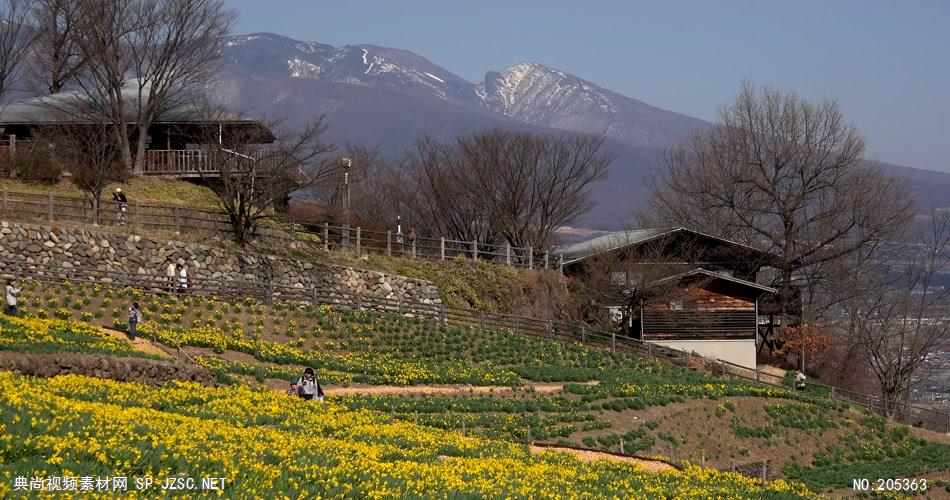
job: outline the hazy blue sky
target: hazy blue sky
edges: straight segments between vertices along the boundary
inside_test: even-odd
[[[629,1],[496,1],[428,0],[400,1],[228,0],[229,5],[241,12],[236,33],[268,31],[296,38],[338,45],[369,43],[411,50],[471,81],[480,81],[485,72],[524,61],[535,61],[572,73],[623,94],[668,109],[712,121],[719,107],[734,97],[742,79],[798,91],[811,98],[834,97],[867,138],[869,155],[883,161],[950,172],[950,1],[844,1],[822,0],[787,2],[735,1],[659,1],[646,3]]]

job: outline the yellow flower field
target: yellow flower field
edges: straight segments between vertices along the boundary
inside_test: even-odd
[[[632,465],[607,462],[584,463],[566,455],[549,453],[533,457],[523,445],[475,438],[392,420],[387,415],[366,411],[351,411],[333,403],[313,404],[276,393],[258,391],[245,386],[214,388],[182,383],[159,388],[77,376],[35,379],[0,371],[0,496],[17,495],[13,488],[17,479],[47,476],[128,476],[130,493],[158,495],[160,490],[134,491],[132,477],[151,477],[159,481],[168,476],[225,477],[225,496],[242,498],[353,497],[365,498],[418,497],[499,497],[574,498],[578,497],[665,498],[797,498],[813,496],[803,486],[779,481],[764,485],[752,479],[690,466],[680,472],[648,473]]]

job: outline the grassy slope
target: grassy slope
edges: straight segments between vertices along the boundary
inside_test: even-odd
[[[438,395],[350,396],[339,399],[347,408],[384,410],[400,418],[446,429],[461,429],[463,420],[469,432],[509,440],[539,439],[618,451],[621,437],[628,453],[656,454],[723,467],[769,458],[772,467],[819,490],[850,485],[851,474],[887,474],[896,469],[903,474],[945,474],[950,468],[950,444],[916,439],[901,428],[817,397],[708,378],[699,374],[623,355],[571,345],[526,338],[506,332],[484,332],[442,327],[410,318],[334,312],[277,304],[273,310],[253,302],[213,303],[198,297],[142,297],[148,326],[164,343],[192,345],[188,350],[228,379],[289,379],[305,365],[316,366],[327,384],[369,384],[470,383],[478,385],[516,385],[539,381],[568,381],[564,391],[542,395],[523,390],[503,395]],[[52,314],[112,323],[113,308],[126,298],[103,289],[57,287],[27,292],[27,308],[50,310]],[[191,332],[175,333],[182,326],[212,326]],[[598,380],[595,387],[568,382]]]
[[[126,183],[110,185],[103,195],[105,199],[111,200],[110,191],[117,186],[121,186],[131,203],[179,206],[200,209],[213,210],[217,209],[215,198],[210,189],[189,182],[152,177],[131,177]],[[54,185],[39,184],[0,178],[0,189],[41,194],[52,193],[63,196],[83,196],[82,192],[66,179]]]

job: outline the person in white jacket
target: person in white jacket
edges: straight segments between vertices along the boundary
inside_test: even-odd
[[[17,286],[16,280],[8,280],[5,287],[5,296],[7,304],[7,313],[14,316],[18,315],[18,303],[17,298],[21,291]]]
[[[178,289],[180,293],[187,293],[189,286],[189,282],[187,266],[182,264],[179,269],[178,285]]]

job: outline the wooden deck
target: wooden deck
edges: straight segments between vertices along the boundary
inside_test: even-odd
[[[183,178],[216,177],[220,175],[220,163],[226,160],[225,155],[235,155],[246,156],[246,153],[220,151],[194,150],[148,150],[145,155],[144,174],[150,176],[166,176]],[[247,157],[249,162],[259,161],[274,152],[266,150],[260,150]]]

